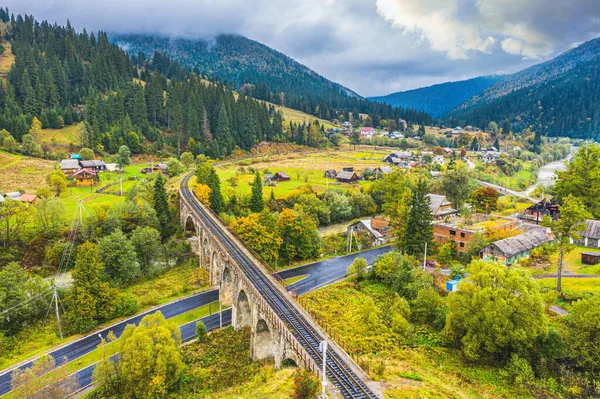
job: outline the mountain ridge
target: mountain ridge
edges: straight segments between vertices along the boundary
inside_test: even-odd
[[[496,83],[504,77],[503,75],[491,75],[489,76],[482,76],[465,80],[446,82],[414,89],[392,93],[388,95],[368,97],[370,100],[387,103],[393,106],[400,106],[406,108],[413,108],[430,113],[434,117],[438,117],[451,110]]]

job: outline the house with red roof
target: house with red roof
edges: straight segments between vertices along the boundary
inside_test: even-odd
[[[361,133],[361,137],[366,138],[372,138],[375,132],[374,128],[370,127],[362,127],[361,130],[360,135]]]

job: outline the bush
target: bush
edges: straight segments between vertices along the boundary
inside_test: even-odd
[[[115,313],[115,317],[119,317],[130,316],[134,314],[138,311],[138,303],[135,297],[129,294],[125,294],[127,295],[122,295],[119,299],[119,301],[116,306]]]
[[[294,381],[294,399],[313,399],[318,395],[320,385],[319,380],[307,371],[298,369]]]
[[[196,330],[195,328],[196,335],[199,341],[201,342],[205,342],[207,338],[207,331],[206,327],[204,323],[200,321],[199,320],[196,324]]]

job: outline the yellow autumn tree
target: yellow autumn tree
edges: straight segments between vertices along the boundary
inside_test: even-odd
[[[42,127],[42,124],[40,120],[35,116],[34,115],[29,133],[32,134],[34,136],[41,131]]]
[[[210,199],[211,190],[209,186],[204,184],[197,184],[195,188],[195,193],[198,199],[204,204],[208,206],[211,206]]]
[[[269,231],[267,227],[261,224],[259,214],[253,213],[248,216],[235,219],[231,224],[232,230],[257,253],[267,262],[270,263],[278,259],[278,252],[283,239],[276,237],[273,231]]]

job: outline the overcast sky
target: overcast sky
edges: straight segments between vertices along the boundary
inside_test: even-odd
[[[209,38],[221,33],[238,33],[268,45],[292,57],[333,81],[339,82],[364,96],[388,94],[392,92],[478,76],[513,72],[550,58],[572,46],[600,35],[600,0],[212,0],[4,0],[11,12],[34,14],[36,18],[65,23],[68,18],[75,28],[124,33],[154,33],[191,38]]]

